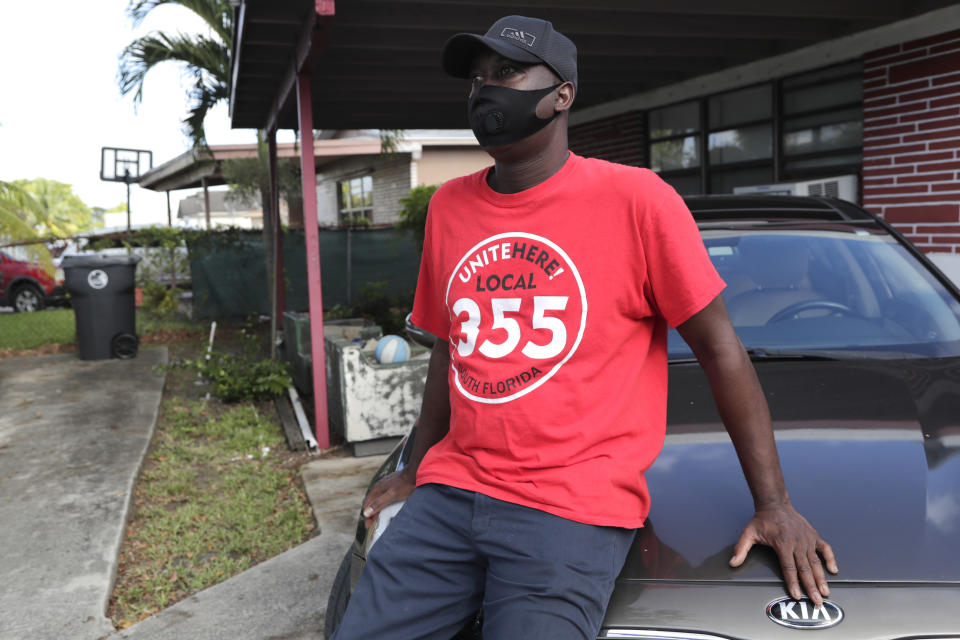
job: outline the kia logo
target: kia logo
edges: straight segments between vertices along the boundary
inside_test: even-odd
[[[787,627],[801,629],[815,629],[831,627],[839,623],[843,618],[843,611],[839,606],[829,600],[817,607],[810,599],[795,600],[789,597],[783,597],[768,604],[766,608],[767,616],[776,623]]]

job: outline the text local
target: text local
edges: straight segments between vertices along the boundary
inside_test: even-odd
[[[536,244],[516,241],[497,243],[483,248],[468,260],[458,274],[459,279],[464,283],[468,283],[473,275],[485,267],[502,260],[524,260],[540,267],[550,280],[563,273],[564,269],[557,260],[552,258],[550,253]],[[521,276],[517,276],[517,283],[522,282],[526,285],[532,285],[532,273],[525,282]],[[511,288],[535,288],[532,286],[519,286],[511,285]],[[478,276],[478,288],[480,283]]]

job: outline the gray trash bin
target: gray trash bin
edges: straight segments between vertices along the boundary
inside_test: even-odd
[[[136,332],[134,281],[137,262],[141,260],[140,256],[117,256],[84,255],[65,257],[62,264],[65,276],[65,288],[69,294],[75,317],[76,334],[79,358],[83,360],[96,360],[113,358],[131,358],[136,356],[139,342]]]

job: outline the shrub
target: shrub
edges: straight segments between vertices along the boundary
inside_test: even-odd
[[[421,185],[411,189],[409,195],[400,199],[401,209],[399,213],[400,221],[395,224],[395,228],[402,230],[410,230],[416,239],[418,250],[422,252],[423,246],[426,220],[429,202],[439,185]]]
[[[353,308],[353,315],[363,317],[370,320],[381,327],[384,334],[394,334],[403,335],[405,328],[405,318],[411,307],[410,301],[386,295],[385,290],[388,284],[386,280],[366,283],[359,292],[359,300]]]
[[[143,282],[143,305],[145,309],[161,316],[169,316],[176,312],[179,306],[178,294],[180,290],[175,288],[168,288],[162,284],[154,282]]]
[[[224,354],[211,353],[208,357],[201,357],[179,361],[170,366],[184,367],[196,371],[210,382],[214,394],[226,403],[241,400],[267,400],[281,395],[292,383],[288,363],[276,360],[268,359],[261,360]]]

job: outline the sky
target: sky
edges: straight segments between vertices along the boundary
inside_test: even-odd
[[[137,29],[126,14],[128,0],[56,0],[20,2],[1,0],[0,9],[0,180],[47,178],[70,184],[86,205],[110,208],[126,201],[125,184],[99,180],[101,147],[108,146],[152,150],[154,167],[190,149],[190,141],[182,132],[182,121],[188,113],[187,81],[182,68],[172,62],[159,65],[146,75],[142,103],[135,105],[131,96],[121,97],[117,82],[118,56],[129,42],[152,31],[210,33],[204,23],[192,13],[178,6],[158,6]],[[254,143],[256,132],[251,129],[230,130],[227,105],[222,103],[209,114],[205,123],[209,144]],[[166,196],[135,186],[130,187],[133,223],[167,222]],[[170,192],[174,217],[178,201],[193,191]],[[280,131],[277,141],[293,140],[292,132]]]

